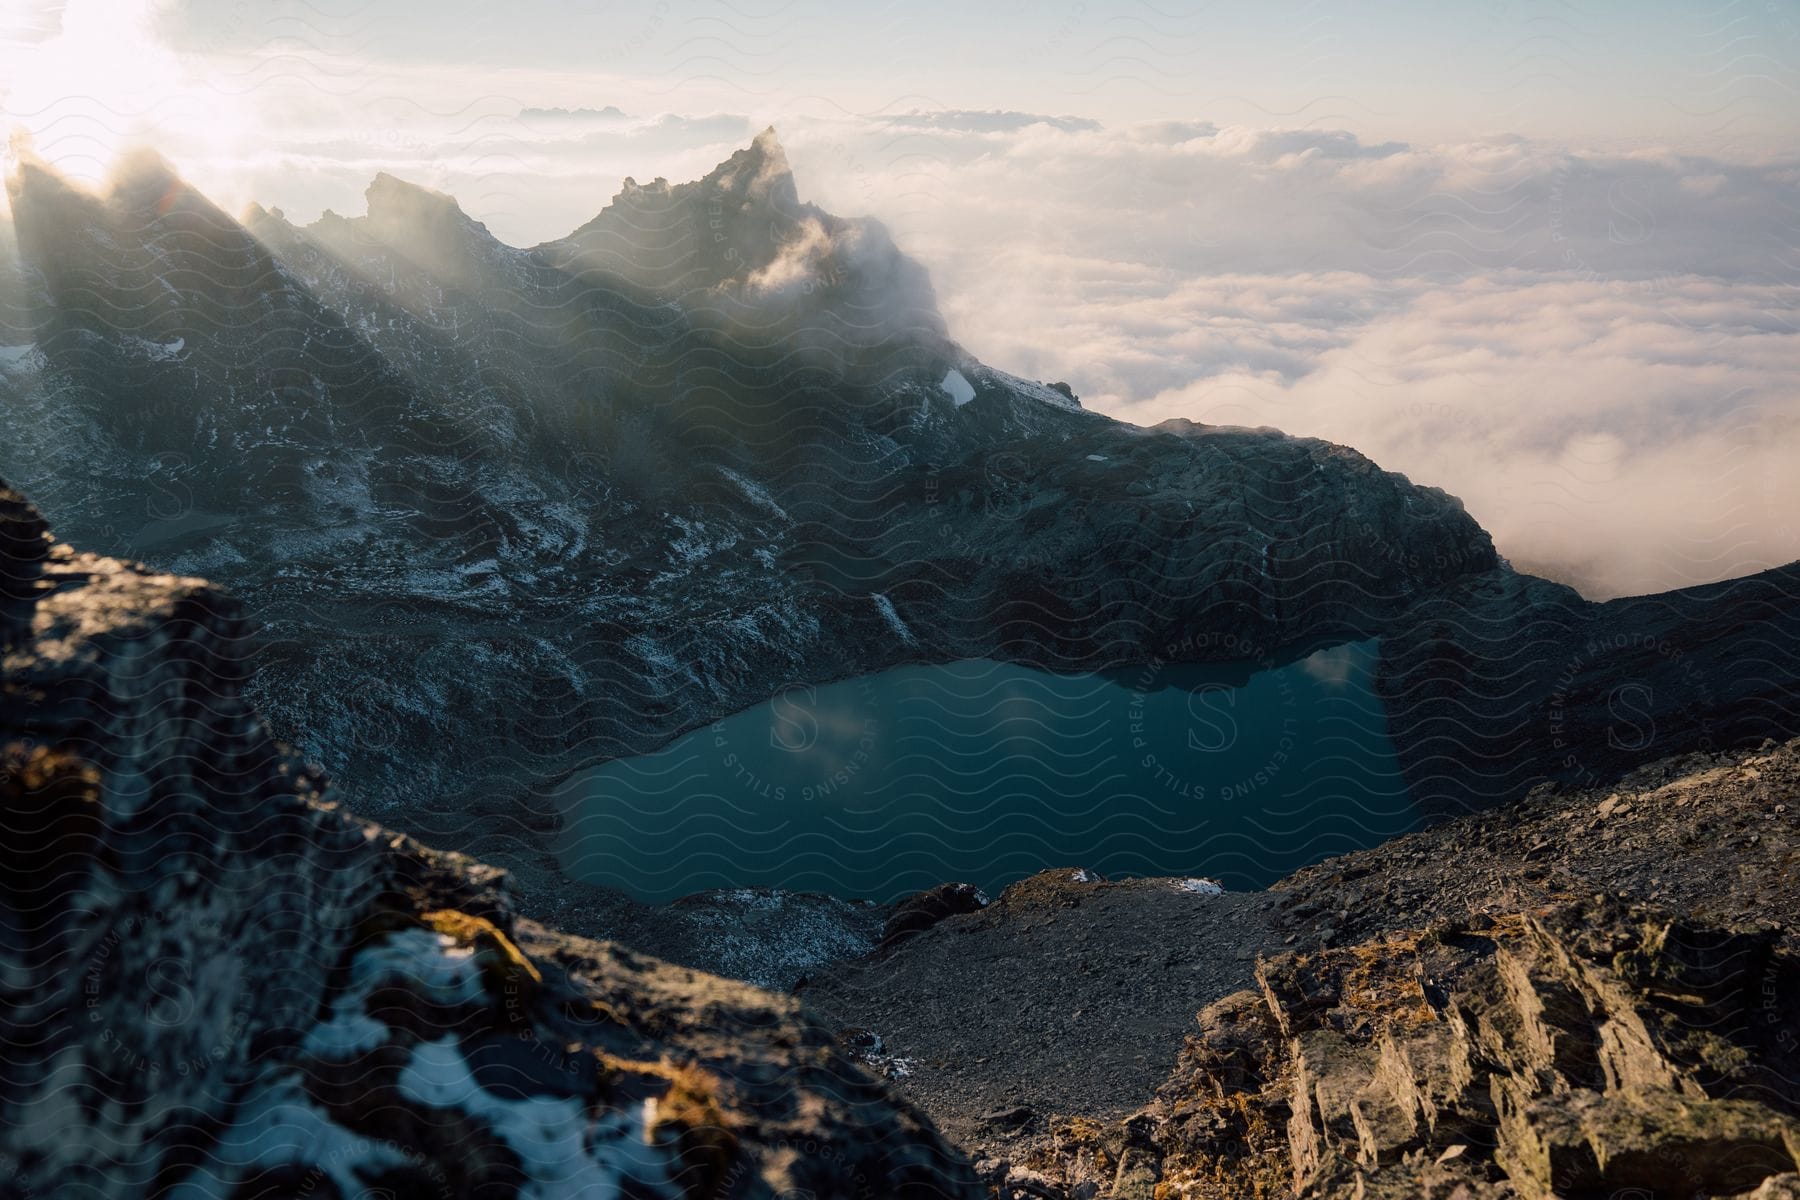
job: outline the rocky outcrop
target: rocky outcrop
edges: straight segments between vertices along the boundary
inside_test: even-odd
[[[244,700],[246,629],[237,605],[210,585],[47,544],[30,506],[0,488],[0,574],[11,598],[0,686],[0,1123],[0,1193],[10,1196],[509,1195],[773,1196],[778,1194],[972,1196],[970,1170],[916,1111],[871,1080],[788,1000],[543,928],[520,917],[504,874],[350,818],[325,780],[274,742]]]
[[[10,489],[0,488],[0,650],[15,640],[29,636],[33,610],[50,545],[47,527],[34,507]]]
[[[1212,1004],[1153,1104],[1114,1129],[1069,1127],[1058,1163],[1068,1185],[1095,1178],[1106,1195],[1488,1196],[1525,1200],[1625,1194],[1674,1197],[1739,1195],[1800,1169],[1800,1045],[1777,998],[1800,986],[1800,959],[1776,946],[1772,931],[1735,931],[1692,925],[1663,912],[1600,898],[1570,906],[1413,930],[1342,949],[1278,956],[1257,966],[1258,988]]]
[[[1642,765],[1602,790],[1537,789],[1526,798],[1303,869],[1264,892],[1220,892],[1205,879],[1104,879],[1087,870],[1054,869],[1017,884],[974,912],[944,914],[877,955],[814,972],[799,993],[868,1064],[894,1078],[972,1157],[1001,1195],[1049,1197],[1303,1195],[1524,1195],[1548,1158],[1569,1184],[1558,1196],[1614,1195],[1626,1179],[1650,1195],[1692,1195],[1696,1187],[1782,1190],[1789,1182],[1680,1174],[1759,1154],[1790,1129],[1800,1013],[1789,1001],[1800,951],[1800,740],[1749,751],[1691,754]],[[1494,1081],[1533,1090],[1503,1125]],[[1659,1146],[1677,1165],[1660,1168],[1631,1146]],[[1455,1061],[1453,1095],[1442,1077]]]
[[[968,883],[947,883],[906,898],[894,904],[883,925],[877,953],[890,953],[908,940],[952,916],[979,911],[990,902],[979,889]]]

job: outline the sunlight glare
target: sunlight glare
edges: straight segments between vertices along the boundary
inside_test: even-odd
[[[30,21],[20,10],[45,6],[8,4],[0,21],[0,105],[6,132],[26,131],[37,155],[70,178],[92,185],[101,182],[124,150],[146,144],[174,159],[230,159],[245,133],[236,105],[197,80],[187,64],[156,36],[156,17],[167,0],[70,0],[60,14],[60,31],[38,42],[16,35]],[[36,17],[39,24],[56,25],[54,12]]]

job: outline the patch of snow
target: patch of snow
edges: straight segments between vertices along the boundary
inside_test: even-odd
[[[1027,380],[993,368],[983,366],[980,371],[989,379],[1020,395],[1060,409],[1075,412],[1085,411],[1078,401],[1072,400],[1061,392],[1035,381]]]
[[[179,337],[167,343],[158,342],[135,335],[124,335],[122,340],[127,344],[153,361],[169,362],[177,361],[185,345],[185,340]]]
[[[27,360],[32,358],[36,352],[35,343],[18,346],[0,346],[0,367],[12,368],[24,366]]]
[[[892,1080],[899,1080],[912,1076],[918,1065],[918,1061],[911,1057],[883,1055],[878,1054],[869,1056],[866,1061]]]
[[[664,672],[674,672],[680,670],[680,665],[674,657],[655,640],[644,634],[634,634],[626,639],[625,646],[647,664]]]
[[[450,1007],[474,1003],[483,994],[482,981],[470,948],[457,945],[451,937],[424,929],[408,929],[390,935],[384,942],[357,955],[351,967],[351,979],[345,997],[354,994],[359,1002],[378,986],[395,983],[411,984],[426,999],[439,1006]]]
[[[736,486],[741,493],[755,506],[780,519],[787,521],[788,515],[772,497],[763,486],[728,468],[720,467],[720,473]]]
[[[580,1098],[540,1096],[506,1097],[479,1086],[455,1034],[414,1046],[394,1085],[401,1099],[421,1108],[463,1114],[491,1128],[517,1157],[525,1177],[519,1196],[539,1200],[572,1195],[616,1196],[634,1182],[643,1194],[663,1194],[672,1176],[668,1151],[648,1138],[655,1099],[596,1114]],[[362,1194],[361,1181],[382,1169],[409,1161],[401,1148],[364,1139],[316,1109],[292,1079],[281,1079],[254,1095],[233,1127],[220,1136],[220,1152],[176,1193],[187,1200],[234,1194],[235,1172],[282,1164],[317,1166],[328,1172],[344,1194]],[[371,992],[400,983],[432,1007],[481,1002],[490,996],[471,949],[433,931],[414,929],[396,933],[355,956],[346,988],[334,999],[332,1018],[310,1029],[303,1043],[304,1053],[340,1061],[388,1043],[394,1031],[366,1011]],[[221,1176],[219,1164],[236,1170]]]
[[[715,541],[710,535],[704,522],[680,516],[673,516],[669,519],[680,531],[680,536],[671,542],[669,548],[671,559],[680,564],[697,563],[736,544],[740,536],[734,531],[727,531]]]
[[[916,640],[910,630],[901,619],[890,599],[882,593],[872,593],[872,599],[884,620],[906,644],[916,644]]]
[[[366,1012],[338,1009],[331,1020],[318,1023],[309,1030],[302,1044],[304,1053],[320,1059],[339,1061],[351,1059],[382,1046],[392,1032],[389,1027],[368,1016]]]
[[[529,1183],[520,1192],[521,1197],[619,1196],[621,1178],[628,1176],[654,1194],[667,1182],[669,1165],[664,1150],[646,1143],[654,1098],[633,1110],[635,1115],[603,1124],[591,1138],[585,1106],[574,1098],[529,1097],[510,1101],[484,1089],[475,1081],[454,1035],[417,1045],[396,1084],[401,1096],[431,1108],[459,1110],[485,1120],[518,1156]]]
[[[952,368],[946,374],[939,384],[940,389],[952,400],[955,406],[959,408],[975,398],[976,392],[974,388],[959,370]]]
[[[1216,881],[1209,878],[1199,877],[1191,877],[1180,880],[1179,889],[1183,892],[1200,895],[1214,896],[1223,894],[1225,889]]]
[[[341,1195],[359,1195],[367,1192],[363,1181],[384,1169],[406,1165],[408,1156],[392,1144],[371,1139],[341,1127],[307,1098],[298,1080],[290,1077],[275,1083],[240,1109],[236,1121],[219,1135],[203,1162],[169,1193],[173,1200],[204,1200],[236,1194],[236,1172],[296,1164],[315,1167],[328,1176]],[[221,1166],[232,1174],[222,1177]]]

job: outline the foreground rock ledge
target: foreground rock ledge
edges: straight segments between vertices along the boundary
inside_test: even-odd
[[[964,1196],[978,1194],[971,1169],[918,1112],[860,1070],[789,1000],[517,919],[502,874],[357,821],[339,809],[324,780],[275,744],[242,699],[244,632],[236,605],[202,581],[161,575],[52,544],[31,507],[0,486],[0,965],[0,1195],[9,1196],[405,1196]]]
[[[1105,879],[1088,870],[1053,869],[1016,884],[976,911],[944,914],[875,959],[816,972],[800,992],[868,1063],[899,1081],[1002,1195],[1076,1198],[1443,1196],[1679,1197],[1800,1195],[1791,1142],[1800,1040],[1800,821],[1800,739],[1742,752],[1694,753],[1643,764],[1603,790],[1540,788],[1500,810],[1467,816],[1303,869],[1264,892],[1216,892],[1195,879]]]
[[[1533,912],[1483,916],[1383,934],[1358,945],[1274,956],[1256,965],[1257,986],[1209,1005],[1154,1102],[1118,1123],[1064,1120],[1034,1154],[1000,1174],[1020,1194],[1120,1197],[1440,1197],[1461,1200],[1552,1200],[1557,1197],[1784,1197],[1800,1192],[1800,1042],[1793,1037],[1790,1008],[1800,991],[1800,960],[1771,929],[1719,929],[1602,895]]]

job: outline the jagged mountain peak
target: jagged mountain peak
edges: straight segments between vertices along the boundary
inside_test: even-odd
[[[136,150],[120,160],[103,190],[90,190],[35,157],[22,158],[8,181],[21,258],[35,270],[45,303],[37,314],[41,334],[80,328],[109,340],[120,334],[165,340],[190,337],[197,306],[219,309],[204,325],[245,303],[270,301],[285,294],[287,280],[248,230],[187,182],[169,161],[151,150]]]
[[[454,196],[381,172],[365,190],[367,221],[376,236],[408,254],[427,250],[423,265],[434,266],[434,261],[457,245],[466,250],[473,244],[494,245],[498,243],[484,224],[467,215]]]
[[[368,216],[372,219],[382,220],[418,218],[455,219],[476,224],[464,213],[455,197],[446,193],[402,179],[384,171],[377,174],[364,192]]]
[[[366,210],[364,217],[347,217],[328,209],[299,233],[349,260],[373,269],[375,260],[391,252],[443,282],[459,287],[478,287],[492,264],[512,254],[482,223],[467,214],[453,195],[380,171],[364,191]]]
[[[101,198],[91,190],[72,181],[33,153],[20,154],[5,182],[6,189],[15,224],[21,228],[30,225],[34,208],[47,212],[64,211],[74,208],[98,208]]]
[[[713,286],[760,271],[774,259],[780,246],[795,237],[806,219],[829,219],[811,205],[802,205],[788,158],[771,125],[699,179],[675,184],[660,176],[645,185],[628,176],[604,210],[566,238],[547,247],[558,260],[608,270],[657,289],[680,291]]]
[[[608,207],[565,239],[537,248],[546,260],[560,268],[602,274],[681,301],[759,341],[788,337],[799,347],[821,349],[842,367],[845,355],[873,345],[909,344],[933,356],[948,353],[948,337],[925,269],[901,251],[877,220],[836,216],[800,199],[791,163],[774,127],[769,126],[698,180],[672,185],[660,177],[646,186],[628,177]]]
[[[770,204],[789,214],[799,207],[798,193],[791,166],[772,124],[756,135],[748,146],[734,152],[700,179],[677,184],[660,175],[648,183],[639,183],[634,176],[626,176],[609,206],[636,200],[690,197],[697,194],[715,198],[722,193],[739,201]]]
[[[237,223],[183,177],[174,165],[152,148],[142,147],[127,151],[114,166],[104,186],[94,190],[73,179],[32,153],[22,154],[6,183],[16,222],[22,230],[32,226],[58,229],[65,235],[104,225],[118,231],[145,231],[163,226],[172,215],[184,218],[179,224],[203,227],[222,237],[240,231]]]
[[[120,158],[110,174],[109,193],[112,197],[129,202],[132,198],[146,195],[159,197],[173,190],[191,190],[174,166],[156,150],[148,147],[140,147],[129,151]]]
[[[791,166],[772,124],[756,135],[749,147],[734,153],[696,184],[697,189],[709,194],[722,192],[742,201],[765,204],[789,213],[800,205]]]

